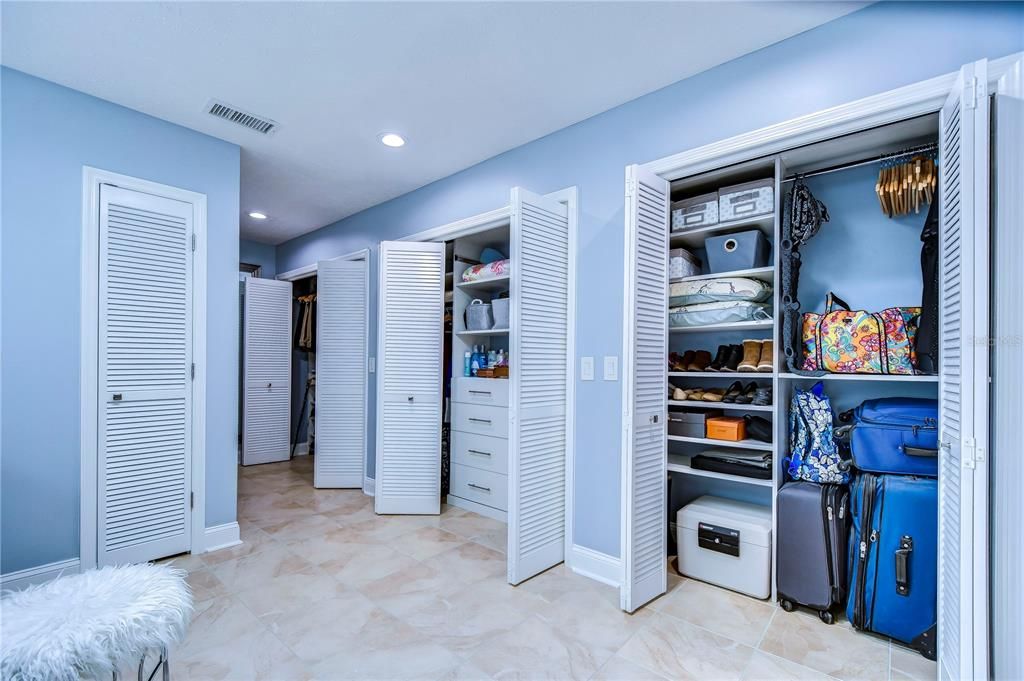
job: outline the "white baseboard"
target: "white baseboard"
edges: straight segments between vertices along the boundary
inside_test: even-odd
[[[368,477],[364,477],[363,490],[364,494],[371,496],[375,496],[375,479]]]
[[[240,529],[237,521],[205,528],[203,552],[207,552],[227,548],[241,544],[240,533]]]
[[[0,590],[20,590],[31,585],[43,583],[64,574],[74,574],[80,571],[80,558],[74,558],[0,575]]]
[[[305,456],[309,455],[309,445],[308,441],[297,444],[294,451],[294,456]]]
[[[621,559],[575,544],[571,547],[568,564],[570,568],[576,573],[614,587],[621,587]]]

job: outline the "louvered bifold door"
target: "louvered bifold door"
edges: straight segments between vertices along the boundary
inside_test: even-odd
[[[98,562],[100,566],[146,561],[190,550],[192,355],[192,253],[193,205],[102,184],[100,198],[98,418]]]
[[[666,401],[668,330],[667,296],[668,282],[668,234],[669,184],[663,179],[636,165],[627,168],[624,321],[624,425],[622,486],[622,501],[626,509],[626,520],[622,529],[623,579],[620,594],[622,609],[631,612],[666,591],[666,547],[667,405]]]
[[[442,391],[443,315],[445,248],[444,243],[381,242],[379,260],[378,359],[375,511],[381,514],[438,514],[440,509]]]
[[[989,181],[989,112],[986,65],[984,61],[965,66],[940,115],[940,396],[939,555],[939,672],[942,679],[987,678],[988,637],[987,592],[988,577],[987,506],[988,377]]]
[[[570,255],[572,248],[567,208],[563,204],[515,187],[512,192],[511,258],[513,265],[510,340],[511,351],[509,428],[508,582],[515,585],[565,560],[565,527],[566,451],[568,436],[568,400],[570,309]]]
[[[367,368],[367,260],[332,260],[318,262],[317,311],[316,443],[314,466],[314,486],[320,488],[362,488],[367,439],[366,428]]]
[[[247,278],[245,291],[243,443],[242,465],[250,465],[289,460],[290,454],[290,417],[292,314],[292,282],[253,278]]]

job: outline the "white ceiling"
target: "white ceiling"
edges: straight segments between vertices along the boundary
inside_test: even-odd
[[[503,3],[490,2],[242,3],[198,2],[157,3],[43,2],[2,2],[2,62],[9,66],[241,145],[241,221],[243,237],[276,244],[362,210],[681,79],[844,15],[867,4],[847,2]],[[212,97],[279,122],[279,132],[265,137],[204,113]],[[387,149],[376,140],[381,131],[397,131],[409,139],[404,149]],[[257,222],[244,213],[261,210],[271,218]]]

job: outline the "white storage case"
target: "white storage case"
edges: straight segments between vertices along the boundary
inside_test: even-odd
[[[676,233],[719,223],[719,199],[717,191],[672,203],[672,217],[671,232]]]
[[[680,570],[684,575],[762,599],[770,597],[771,553],[771,508],[767,507],[710,496],[702,496],[679,510],[677,516],[677,541]]]
[[[687,277],[699,275],[701,272],[701,262],[695,256],[685,249],[677,248],[669,251],[670,261],[670,281],[675,281]]]
[[[719,221],[724,222],[771,213],[774,211],[774,178],[763,179],[722,188],[719,191]]]

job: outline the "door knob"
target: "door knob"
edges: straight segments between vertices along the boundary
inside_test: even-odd
[[[408,402],[413,402],[414,400],[414,396],[408,396]]]
[[[267,387],[267,388],[269,391],[272,387],[272,383],[268,382]]]

